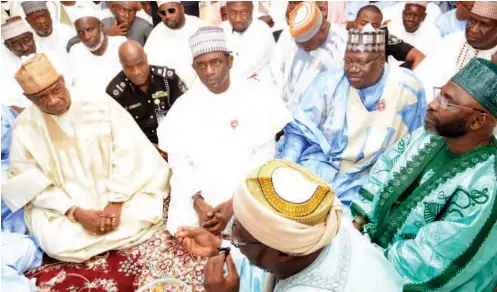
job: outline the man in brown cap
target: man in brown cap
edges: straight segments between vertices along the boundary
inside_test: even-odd
[[[441,87],[454,75],[462,69],[472,58],[477,57],[490,60],[493,53],[497,52],[497,2],[487,1],[476,1],[471,10],[471,14],[466,27],[465,31],[457,32],[447,35],[414,71],[422,82],[425,89],[428,103],[432,101],[435,96],[433,87]]]
[[[144,135],[132,118],[122,107],[104,93],[91,101],[80,96],[72,98],[63,76],[58,74],[46,56],[40,53],[22,66],[15,76],[25,95],[34,105],[25,109],[16,122],[13,134],[9,179],[2,185],[2,198],[13,213],[24,206],[27,225],[43,249],[50,257],[66,262],[81,262],[108,250],[123,249],[140,243],[149,238],[162,224],[163,199],[167,196],[168,166]]]

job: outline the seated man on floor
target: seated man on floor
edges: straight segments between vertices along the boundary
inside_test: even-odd
[[[294,163],[278,160],[274,160],[264,164],[253,172],[239,187],[233,197],[234,222],[232,232],[232,253],[227,258],[224,253],[219,256],[217,248],[230,245],[200,228],[182,227],[176,236],[185,249],[193,254],[212,257],[205,266],[204,286],[208,292],[229,291],[259,291],[292,292],[332,291],[354,292],[363,291],[366,286],[368,292],[402,292],[402,280],[379,250],[365,240],[349,221],[342,221],[342,205],[328,184],[310,171]],[[228,267],[228,276],[223,272],[225,260]],[[266,277],[262,271],[269,271]]]
[[[409,70],[385,64],[385,31],[376,30],[369,24],[361,30],[350,30],[345,59],[344,69],[332,70],[317,76],[306,92],[302,101],[293,113],[294,121],[286,126],[284,138],[281,142],[280,158],[295,162],[313,171],[333,186],[339,199],[348,207],[355,197],[360,187],[367,179],[370,168],[386,148],[417,128],[421,127],[426,107],[423,87],[416,77]]]
[[[1,257],[2,261],[1,270],[1,285],[2,291],[13,291],[34,292],[38,290],[35,284],[24,276],[24,272],[37,267],[41,264],[43,254],[33,236],[26,235],[28,230],[24,218],[24,210],[20,209],[13,213],[1,199]],[[1,132],[1,167],[2,181],[6,177],[9,167],[9,156],[12,139],[12,131],[17,114],[17,112],[8,107],[1,105],[1,121],[2,125]]]
[[[492,133],[497,123],[497,65],[480,58],[475,58],[442,88],[437,98],[431,102],[425,120],[425,129],[420,129],[400,141],[384,153],[372,169],[370,179],[361,190],[362,200],[353,203],[351,207],[356,227],[364,230],[373,243],[377,244],[385,250],[385,255],[403,278],[406,285],[403,291],[493,291],[497,284],[497,171],[497,141]]]
[[[178,227],[183,225],[207,227],[212,233],[218,233],[224,230],[232,216],[231,203],[232,195],[236,188],[253,169],[264,162],[274,158],[275,148],[275,137],[290,120],[290,116],[275,88],[267,87],[255,79],[232,79],[230,74],[233,58],[228,52],[224,31],[217,27],[202,27],[189,39],[193,56],[193,66],[201,82],[198,82],[177,100],[158,128],[159,148],[167,153],[173,174],[171,180],[171,200],[168,212],[167,230],[174,236]]]
[[[169,169],[167,165],[130,116],[122,107],[104,93],[97,98],[72,97],[65,85],[64,77],[57,73],[45,55],[39,54],[22,66],[15,77],[27,97],[34,105],[24,110],[17,120],[13,133],[9,179],[2,187],[2,198],[13,213],[25,206],[26,223],[44,251],[51,257],[65,262],[81,262],[108,250],[123,249],[136,245],[147,239],[162,225],[163,199],[167,194],[167,188]]]

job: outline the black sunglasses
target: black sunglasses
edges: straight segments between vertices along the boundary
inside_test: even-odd
[[[175,9],[177,8],[169,8],[165,10],[160,10],[158,11],[158,15],[161,17],[165,17],[167,13],[168,14],[175,14],[177,10]]]

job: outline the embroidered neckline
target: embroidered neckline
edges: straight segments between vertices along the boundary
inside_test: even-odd
[[[394,179],[389,181],[382,194],[379,205],[384,207],[380,212],[379,226],[368,228],[368,232],[374,241],[385,248],[392,242],[394,236],[404,223],[413,208],[434,190],[447,181],[455,177],[456,175],[465,171],[488,159],[491,151],[495,149],[496,145],[494,138],[491,144],[482,146],[472,150],[459,158],[452,161],[442,170],[434,174],[424,183],[420,186],[394,211],[386,218],[385,218],[392,205],[405,190],[416,178],[424,168],[420,166],[426,165],[434,157],[433,153],[436,148],[435,155],[445,143],[441,137],[435,142],[431,142],[434,136],[430,138],[430,143],[418,151],[418,155],[413,156],[412,162],[407,162],[407,167],[399,169],[401,170],[394,174]],[[416,172],[413,171],[409,172],[409,164],[411,163],[418,168]],[[397,194],[394,196],[389,196],[385,189]],[[408,185],[400,187],[400,182],[399,178]]]

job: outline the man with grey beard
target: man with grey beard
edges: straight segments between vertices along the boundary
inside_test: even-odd
[[[104,26],[99,19],[90,13],[83,13],[75,20],[74,24],[78,37],[82,42],[73,46],[69,54],[71,71],[74,72],[74,85],[76,90],[82,89],[86,92],[104,93],[108,84],[121,70],[118,54],[118,49],[121,44],[126,41],[125,37],[119,36],[109,37],[104,34]]]

